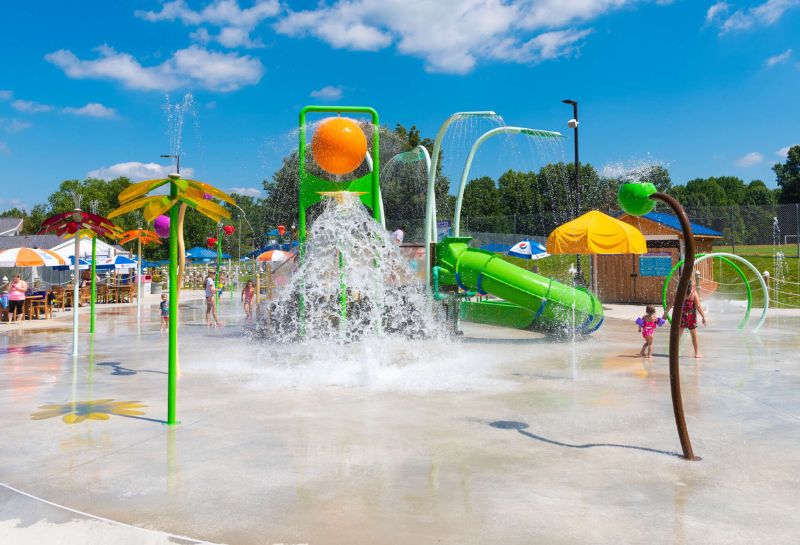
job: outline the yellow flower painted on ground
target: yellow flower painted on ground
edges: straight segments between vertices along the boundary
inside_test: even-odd
[[[146,414],[142,411],[136,410],[147,406],[137,401],[115,401],[111,399],[104,399],[100,400],[79,401],[61,404],[50,404],[39,406],[40,411],[31,414],[31,420],[41,420],[61,416],[64,423],[75,424],[88,420],[108,420],[111,415],[135,417]]]

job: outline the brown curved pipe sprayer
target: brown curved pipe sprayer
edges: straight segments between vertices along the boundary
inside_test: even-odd
[[[697,461],[702,458],[694,455],[685,420],[680,386],[679,363],[680,341],[681,331],[680,327],[682,310],[687,294],[689,284],[691,280],[695,261],[695,242],[689,220],[681,204],[671,196],[661,192],[651,194],[650,199],[662,201],[670,207],[680,222],[683,234],[685,248],[684,263],[677,287],[671,319],[669,346],[669,366],[671,394],[675,420],[684,458],[688,460]]]

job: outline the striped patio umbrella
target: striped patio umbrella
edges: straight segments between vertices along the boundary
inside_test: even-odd
[[[51,266],[61,265],[65,264],[65,260],[55,252],[45,249],[39,249],[22,247],[4,250],[0,252],[0,267],[28,267]]]
[[[524,240],[515,245],[507,251],[508,255],[524,259],[538,259],[546,257],[550,255],[542,244],[536,241]]]
[[[283,251],[277,250],[269,250],[259,255],[257,259],[260,262],[282,262],[286,261],[291,258],[292,254]]]

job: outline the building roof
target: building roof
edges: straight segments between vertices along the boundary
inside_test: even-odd
[[[641,217],[649,220],[682,234],[682,229],[678,218],[670,214],[658,212],[649,212]],[[693,235],[703,237],[724,237],[723,233],[702,225],[696,223],[690,222]],[[623,216],[635,217],[620,211],[615,214],[615,217],[620,218]]]
[[[56,235],[22,235],[18,236],[0,236],[0,250],[21,247],[51,249],[63,242],[62,238]]]
[[[17,235],[22,226],[23,220],[22,218],[8,217],[0,217],[0,236],[12,236]]]
[[[678,218],[670,214],[658,212],[650,212],[642,216],[645,218],[681,232],[682,229]],[[722,237],[723,233],[707,227],[691,222],[690,223],[693,234],[701,236]]]

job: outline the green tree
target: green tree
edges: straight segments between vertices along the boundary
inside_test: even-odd
[[[660,192],[667,192],[672,186],[671,177],[667,168],[661,165],[649,165],[642,170],[641,180],[653,183]]]
[[[461,218],[461,228],[464,230],[484,232],[511,232],[514,222],[509,220],[508,216],[504,216],[504,207],[500,192],[497,187],[492,177],[484,176],[469,181],[465,187],[462,205]]]
[[[777,203],[776,193],[768,188],[762,180],[753,180],[748,185],[744,191],[741,200],[739,204],[748,205],[773,205]]]
[[[536,190],[537,183],[536,172],[523,172],[508,170],[499,177],[498,181],[499,195],[503,210],[502,215],[513,217],[512,232],[532,234],[536,231],[538,220],[537,212],[541,209],[542,205],[539,195]]]
[[[777,180],[777,184],[781,190],[780,195],[780,203],[785,204],[789,204],[800,203],[800,145],[795,145],[790,148],[788,152],[786,162],[776,164],[772,168],[776,175]]]
[[[237,228],[237,233],[228,240],[228,251],[233,255],[239,255],[239,241],[241,240],[241,255],[263,247],[267,240],[266,233],[278,224],[271,224],[264,200],[253,197],[237,194],[232,194],[237,206],[228,206],[231,212],[231,224]]]

